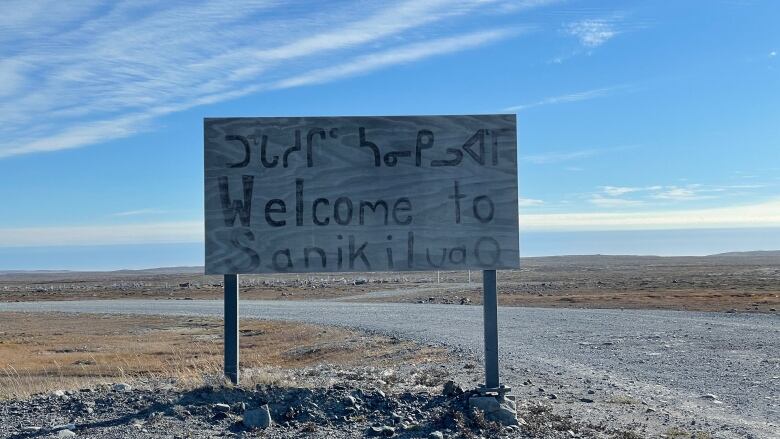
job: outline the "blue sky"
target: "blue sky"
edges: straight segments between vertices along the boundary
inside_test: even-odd
[[[0,11],[0,269],[113,268],[202,263],[202,117],[229,116],[518,113],[521,248],[522,255],[578,253],[700,254],[724,250],[780,249],[780,2],[751,0],[667,1],[500,0],[412,1],[252,1],[169,2],[123,1],[111,2],[3,1]]]

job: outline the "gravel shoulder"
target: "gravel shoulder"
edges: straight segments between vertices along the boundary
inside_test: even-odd
[[[623,426],[639,425],[654,436],[677,428],[687,432],[703,431],[714,437],[774,437],[778,435],[780,368],[780,320],[776,315],[643,311],[501,308],[499,312],[502,378],[504,382],[513,387],[519,399],[553,404],[559,413],[569,413],[577,419]],[[481,308],[469,306],[287,301],[243,301],[240,314],[246,319],[271,319],[344,326],[407,338],[420,342],[446,346],[464,361],[473,360],[476,365],[481,354]],[[153,301],[131,300],[0,304],[0,311],[42,311],[184,315],[222,315],[221,301]],[[479,378],[464,376],[463,381]]]

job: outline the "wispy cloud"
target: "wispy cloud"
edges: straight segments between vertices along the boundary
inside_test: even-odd
[[[515,111],[521,111],[536,107],[556,104],[576,102],[584,101],[607,96],[617,91],[631,88],[626,85],[617,85],[619,86],[605,87],[567,94],[550,97],[534,102],[512,106],[504,108],[504,111],[514,112]]]
[[[571,35],[577,37],[582,45],[589,48],[594,48],[600,46],[620,33],[616,28],[617,18],[586,19],[567,24],[565,30]]]
[[[328,11],[291,6],[270,0],[258,0],[238,3],[227,0],[191,3],[140,2],[127,0],[103,4],[73,4],[50,0],[31,2],[3,2],[0,6],[0,113],[0,157],[80,147],[128,136],[154,127],[159,117],[198,106],[223,101],[268,89],[300,86],[325,82],[494,42],[517,34],[518,30],[474,29],[464,31],[462,18],[508,3],[504,0],[449,0],[373,2],[344,2],[328,6]],[[551,1],[524,1],[519,10],[549,5]]]
[[[621,146],[610,148],[602,148],[584,149],[569,151],[557,151],[538,154],[520,155],[520,163],[525,162],[540,165],[552,164],[581,159],[584,159],[603,154],[635,148],[637,146]]]
[[[670,185],[657,185],[636,187],[624,186],[601,186],[598,192],[591,194],[588,199],[588,203],[601,207],[607,208],[628,207],[646,205],[652,203],[667,202],[678,203],[709,199],[742,193],[747,190],[763,188],[765,186],[760,184],[750,185],[713,185],[689,184],[684,186]]]
[[[638,191],[643,190],[643,188],[629,187],[607,186],[600,187],[606,195],[611,196],[620,196],[634,192]]]
[[[663,189],[652,195],[653,198],[678,201],[683,200],[691,200],[707,198],[708,196],[702,194],[694,187],[678,187],[674,186]]]
[[[518,206],[521,207],[531,207],[540,206],[544,204],[544,201],[539,199],[527,198],[520,197],[518,200]]]
[[[300,75],[278,81],[270,87],[277,89],[316,84],[343,78],[375,70],[392,65],[406,63],[437,55],[473,48],[520,32],[520,30],[512,30],[502,29],[483,32],[479,32],[448,38],[438,39],[422,43],[414,44],[382,52],[359,57],[348,63],[323,69],[319,69]]]
[[[116,217],[123,217],[136,216],[151,215],[168,213],[167,210],[152,208],[146,208],[144,209],[132,210],[113,213],[111,216]]]
[[[204,232],[204,225],[202,221],[182,221],[180,222],[167,222],[144,224],[120,225],[103,225],[59,227],[11,228],[0,229],[0,247],[68,246],[83,245],[108,245],[131,244],[170,243],[182,243],[203,242]]]
[[[591,197],[588,202],[599,207],[613,208],[638,206],[643,204],[643,202],[638,200],[634,200],[621,198],[609,197],[605,197],[597,194]]]
[[[747,227],[780,227],[780,199],[745,205],[734,205],[725,207],[681,210],[660,210],[618,213],[596,213],[520,214],[521,230],[530,231],[557,230],[564,231],[593,230],[634,230],[724,228]]]

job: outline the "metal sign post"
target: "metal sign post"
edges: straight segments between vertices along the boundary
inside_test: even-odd
[[[499,376],[498,347],[497,305],[496,270],[483,270],[483,277],[484,348],[485,364],[485,392],[498,392],[500,387]]]
[[[232,382],[237,385],[239,382],[239,274],[226,274],[224,277],[224,366],[225,376]]]

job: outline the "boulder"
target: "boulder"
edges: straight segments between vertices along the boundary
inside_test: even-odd
[[[226,413],[231,411],[231,407],[227,404],[221,403],[217,403],[213,405],[213,410],[216,412]]]
[[[518,425],[517,413],[515,404],[512,400],[505,398],[500,399],[493,396],[474,396],[469,399],[469,407],[473,409],[478,409],[484,413],[485,419],[499,423],[503,425]]]
[[[464,392],[462,388],[453,381],[451,380],[445,383],[443,387],[442,394],[447,397],[452,397],[460,395]]]
[[[269,427],[272,423],[272,419],[268,405],[267,404],[257,409],[249,410],[246,411],[243,416],[243,424],[248,428],[257,428],[264,429]]]
[[[391,437],[395,435],[395,428],[388,426],[384,426],[378,427],[372,426],[367,432],[369,436],[387,437]]]
[[[116,392],[122,392],[120,393],[128,392],[132,391],[132,387],[128,384],[124,383],[117,383],[112,386],[112,389]]]

